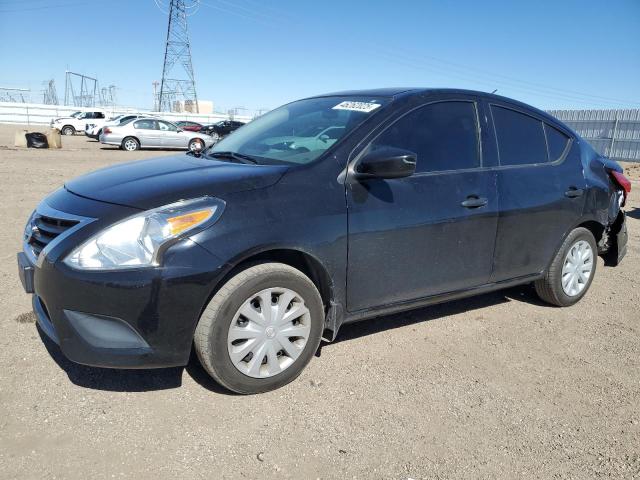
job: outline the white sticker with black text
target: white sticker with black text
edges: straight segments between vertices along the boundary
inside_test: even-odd
[[[376,103],[367,102],[349,101],[344,101],[331,108],[337,110],[344,110],[357,111],[361,112],[368,113],[372,111],[381,106],[380,104]]]

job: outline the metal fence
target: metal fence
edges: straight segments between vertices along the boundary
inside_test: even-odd
[[[67,116],[76,111],[89,111],[100,110],[104,111],[108,117],[115,115],[133,112],[140,113],[147,113],[161,117],[171,121],[188,120],[203,123],[214,123],[219,121],[228,119],[229,115],[221,113],[203,114],[197,114],[185,112],[179,113],[161,112],[147,112],[125,107],[88,108],[27,103],[18,103],[0,102],[0,123],[7,123],[33,125],[48,125],[51,119],[56,117]],[[234,119],[245,123],[250,121],[252,117],[236,115]]]
[[[548,112],[571,127],[586,140],[600,153],[616,160],[634,162],[640,162],[640,108],[630,110],[553,110]]]

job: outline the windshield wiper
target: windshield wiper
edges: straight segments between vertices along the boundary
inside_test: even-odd
[[[245,163],[258,164],[257,160],[252,156],[230,151],[218,151],[216,152],[208,152],[205,156],[216,158],[227,158],[236,160],[242,162],[240,163]]]

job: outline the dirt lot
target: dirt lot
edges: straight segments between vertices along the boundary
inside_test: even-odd
[[[13,149],[13,127],[0,126],[0,217],[8,222],[0,232],[0,292],[2,332],[0,339],[0,478],[149,478],[391,478],[640,478],[640,200],[640,165],[631,169],[635,189],[628,207],[630,235],[629,255],[619,268],[605,268],[601,261],[591,290],[584,300],[568,310],[543,306],[527,286],[345,327],[335,343],[326,345],[296,382],[276,392],[248,397],[230,395],[212,384],[195,361],[186,368],[149,371],[115,371],[76,366],[63,358],[56,347],[40,339],[30,309],[30,298],[22,292],[14,262],[27,216],[43,196],[78,174],[114,163],[171,152],[125,152],[105,148],[83,137],[64,138],[62,151]]]

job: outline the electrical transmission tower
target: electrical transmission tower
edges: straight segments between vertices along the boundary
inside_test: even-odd
[[[116,95],[116,86],[112,84],[107,87],[101,87],[100,92],[101,105],[104,107],[110,106],[113,107],[117,104]]]
[[[98,80],[94,78],[86,76],[82,74],[66,71],[65,92],[65,99],[64,104],[76,107],[96,107],[96,99],[98,99]],[[77,94],[78,89],[78,85],[73,85],[79,82],[79,94]]]
[[[56,89],[55,85],[55,81],[52,79],[45,83],[46,89],[43,90],[43,104],[52,105],[58,105],[59,103]]]
[[[199,0],[171,0],[168,9],[168,26],[163,69],[158,102],[158,111],[181,111],[185,109],[195,113],[199,113],[188,31],[187,17],[195,13],[199,5]],[[166,7],[161,0],[156,0],[157,5],[162,12]]]
[[[18,88],[4,87],[0,87],[0,102],[25,103],[30,103],[30,89]]]

